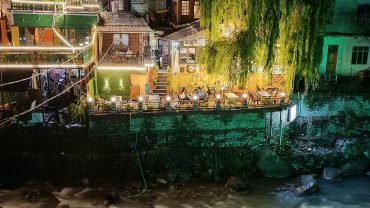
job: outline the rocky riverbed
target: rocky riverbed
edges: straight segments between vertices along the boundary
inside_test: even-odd
[[[66,183],[62,185],[55,182],[37,181],[29,181],[21,186],[11,189],[0,189],[0,207],[5,208],[98,208],[106,207],[113,208],[165,208],[180,207],[189,208],[193,207],[216,208],[234,207],[253,208],[269,207],[284,208],[296,207],[303,208],[329,207],[342,208],[352,207],[363,208],[370,206],[370,176],[365,176],[348,177],[340,182],[329,181],[317,178],[319,189],[316,193],[309,195],[298,195],[287,187],[292,185],[292,180],[260,178],[251,180],[248,189],[240,191],[236,191],[228,187],[227,183],[197,182],[193,182],[183,185],[164,183],[164,179],[153,183],[148,184],[148,188],[143,192],[143,186],[138,183],[123,184],[107,182],[102,180],[92,181],[84,179],[77,183],[73,184]]]

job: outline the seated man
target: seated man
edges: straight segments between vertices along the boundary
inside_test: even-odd
[[[204,97],[205,99],[203,88],[202,90],[199,86],[196,92],[196,94],[200,100],[204,100]]]

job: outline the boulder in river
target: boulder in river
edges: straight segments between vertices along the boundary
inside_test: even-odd
[[[298,195],[309,195],[314,193],[318,191],[319,190],[319,186],[317,181],[316,181],[312,175],[302,175],[293,180],[295,181],[293,183],[294,187],[294,192]]]
[[[226,183],[225,185],[226,187],[235,191],[244,191],[248,188],[247,187],[244,182],[237,177],[233,176],[232,176],[228,178]]]
[[[352,159],[347,161],[342,165],[341,165],[339,169],[341,173],[343,176],[358,175],[365,173],[369,164],[368,160],[365,158],[358,158],[356,159]]]
[[[341,180],[341,171],[339,169],[331,167],[326,167],[325,169],[324,167],[323,174],[323,178],[327,180],[333,180],[338,181],[336,180]]]
[[[257,168],[262,172],[264,176],[274,178],[285,178],[290,176],[294,173],[292,166],[275,152],[268,148],[264,148],[260,157],[257,162]]]

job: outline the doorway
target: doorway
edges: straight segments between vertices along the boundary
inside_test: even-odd
[[[335,74],[336,72],[337,59],[338,51],[338,45],[329,45],[328,48],[326,70],[326,74]]]

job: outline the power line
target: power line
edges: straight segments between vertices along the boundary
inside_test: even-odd
[[[4,120],[6,121],[1,122],[0,125],[1,126],[14,119],[18,117],[33,111],[33,110],[43,106],[44,105],[49,102],[58,97],[67,92],[75,86],[83,81],[85,79],[82,79],[74,83],[70,86],[68,87],[60,93],[48,99],[40,104],[36,106],[35,107],[23,112],[6,119]],[[93,71],[95,71],[95,69],[92,69],[85,77],[85,78],[91,74],[92,74]]]
[[[35,77],[42,74],[46,73],[50,71],[58,68],[59,67],[54,67],[52,68],[46,70],[46,71],[38,73],[35,74],[30,77],[25,78],[14,81],[1,84],[0,83],[0,87],[1,87],[17,83],[31,79],[35,76]],[[83,52],[86,50],[84,49],[82,50],[77,54],[71,58],[61,64],[61,66],[67,63],[72,60],[78,56]]]
[[[70,86],[68,87],[60,93],[50,98],[38,105],[33,108],[30,109],[18,114],[8,118],[4,119],[0,124],[0,128],[5,124],[9,122],[18,117],[33,111],[33,110],[43,106],[44,105],[54,99],[58,97],[67,92],[75,86],[80,83],[87,77],[91,75],[95,70],[97,68],[93,68],[90,72],[86,74],[84,78],[74,83]],[[113,45],[113,42],[111,45],[104,55],[103,55],[101,60],[99,61],[98,61],[97,65],[99,65],[102,60],[104,60],[110,49]]]

